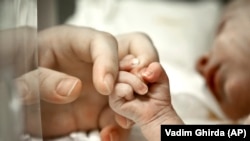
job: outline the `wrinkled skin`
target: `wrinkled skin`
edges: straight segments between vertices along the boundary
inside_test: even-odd
[[[171,102],[171,98],[169,86],[169,82],[168,77],[164,70],[158,62],[153,62],[139,72],[136,77],[138,77],[148,84],[148,89],[147,93],[140,94],[135,92],[132,87],[133,83],[124,83],[121,72],[119,73],[118,78],[118,82],[115,86],[113,93],[109,97],[109,101],[112,109],[119,114],[124,117],[128,120],[130,126],[124,125],[123,122],[118,120],[119,124],[124,127],[129,128],[135,123],[140,127],[143,134],[148,140],[160,140],[160,126],[158,125],[165,124],[183,124],[182,120],[178,116],[173,107]],[[128,77],[124,79],[132,79]]]

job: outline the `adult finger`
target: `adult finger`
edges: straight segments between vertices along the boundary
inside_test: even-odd
[[[116,79],[118,71],[118,57],[117,42],[115,38],[111,34],[93,29],[89,28],[81,27],[63,26],[60,26],[48,29],[39,33],[39,46],[41,51],[40,56],[41,60],[40,64],[45,67],[52,67],[66,62],[60,62],[60,60],[65,60],[67,57],[70,64],[74,60],[81,61],[87,63],[93,63],[93,82],[98,92],[106,95],[110,94],[113,88],[114,83]]]
[[[27,105],[38,103],[41,99],[48,102],[56,104],[62,104],[71,102],[75,100],[79,95],[81,91],[82,85],[80,80],[74,77],[58,72],[49,69],[43,68],[39,68],[39,69],[32,71],[21,76],[15,79],[17,86],[18,89],[24,104]]]
[[[152,41],[149,36],[144,33],[138,32],[134,33],[131,33],[122,35],[118,35],[117,37],[119,49],[119,57],[122,58],[126,56],[127,54],[131,54],[136,58],[138,59],[137,63],[138,63],[136,72],[140,69],[147,66],[152,62],[159,61],[159,58],[158,53]],[[122,67],[121,69],[123,69]]]
[[[128,55],[127,55],[119,61],[119,68],[124,71],[129,71],[133,69],[133,67],[138,65],[139,64],[139,60],[138,59],[133,56],[135,55],[130,54]]]

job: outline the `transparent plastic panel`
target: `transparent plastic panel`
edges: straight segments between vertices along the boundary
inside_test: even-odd
[[[0,141],[17,141],[30,140],[28,136],[32,135],[40,138],[42,134],[40,110],[39,83],[38,71],[37,38],[37,0],[0,0]],[[33,86],[27,85],[28,80],[32,85]],[[30,91],[32,86],[33,91]]]

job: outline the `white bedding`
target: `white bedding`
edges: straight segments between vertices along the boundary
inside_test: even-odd
[[[163,65],[170,79],[170,89],[174,106],[179,114],[187,124],[208,124],[225,123],[230,121],[226,120],[208,91],[205,87],[202,78],[195,72],[194,67],[195,61],[199,55],[204,52],[210,47],[214,32],[221,9],[220,4],[216,1],[206,0],[208,1],[188,2],[180,2],[153,0],[121,0],[117,1],[113,0],[78,0],[77,8],[74,15],[68,19],[67,24],[83,26],[89,26],[115,34],[137,31],[142,31],[148,34],[152,39],[159,52],[161,62]],[[74,135],[55,141],[60,141],[73,140],[77,141],[81,138],[81,141],[99,141],[99,135],[96,131],[92,139],[88,138],[85,133],[71,133]],[[137,126],[135,126],[132,131],[129,141],[138,140],[142,141],[144,140]],[[225,119],[224,122],[220,119]]]

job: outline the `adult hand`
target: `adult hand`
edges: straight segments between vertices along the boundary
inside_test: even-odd
[[[105,129],[102,137],[108,136],[111,130],[117,130],[119,135],[126,134],[129,132],[118,126],[112,118],[105,118],[99,123],[100,109],[105,109],[103,113],[110,113],[109,116],[112,116],[108,109],[106,97],[100,95],[99,93],[108,94],[112,89],[118,68],[118,62],[116,41],[111,35],[93,30],[94,29],[70,27],[62,26],[64,27],[56,27],[43,32],[39,39],[39,59],[41,66],[37,69],[37,51],[36,29],[25,27],[3,31],[0,36],[1,44],[1,68],[11,72],[15,75],[10,77],[15,78],[22,100],[24,107],[26,124],[26,130],[30,135],[40,136],[41,131],[40,127],[40,97],[41,99],[42,122],[43,134],[43,138],[47,138],[59,136],[67,135],[68,131],[76,131],[81,130],[86,131],[92,129],[91,125],[95,129],[101,126]],[[87,102],[83,104],[82,112],[80,106],[72,107],[77,104],[71,103],[79,97],[87,97]],[[77,118],[81,118],[82,114],[88,120],[92,121],[88,124],[80,123],[78,127]],[[64,87],[59,81],[73,79],[72,87],[66,87],[71,84],[68,82]],[[62,69],[57,71],[56,67],[65,67],[71,69],[73,75],[69,74]],[[111,76],[106,77],[108,83],[103,80],[107,72],[114,76],[113,81]],[[90,34],[90,35],[81,39],[79,33]],[[92,93],[88,96],[80,96],[81,92]],[[78,53],[83,52],[82,56],[76,56],[72,50]],[[77,37],[77,39],[67,38],[70,34]],[[82,82],[86,82],[86,88],[82,90]],[[70,62],[66,59],[73,59],[72,65],[66,64]],[[92,66],[95,75],[92,82]],[[100,51],[105,48],[105,54],[100,54]],[[93,81],[95,82],[97,89],[93,88]],[[81,77],[75,76],[84,74],[85,77]],[[81,69],[75,70],[76,67]],[[84,119],[79,119],[82,120],[87,123]],[[100,91],[95,96],[98,90]],[[65,40],[62,39],[66,36]],[[59,57],[61,60],[58,62]],[[52,54],[56,52],[57,54]],[[80,101],[78,101],[79,106]],[[87,108],[93,106],[92,108]]]
[[[107,33],[88,28],[68,26],[57,26],[40,32],[38,36],[39,54],[39,75],[40,81],[41,109],[43,136],[45,138],[51,138],[69,134],[70,133],[76,131],[87,131],[96,129],[100,129],[99,117],[101,116],[101,111],[107,107],[107,97],[105,96],[111,92],[115,81],[118,69],[118,60],[117,43],[114,37]],[[30,123],[28,127],[33,127],[36,123],[27,122]],[[28,111],[29,117],[32,118],[32,113]],[[31,88],[32,84],[31,84],[27,87]],[[30,130],[31,134],[34,131]]]
[[[39,69],[41,104],[43,137],[48,138],[63,136],[75,131],[88,131],[97,129],[101,129],[101,136],[103,140],[109,140],[112,135],[113,140],[121,140],[125,139],[130,130],[120,128],[115,122],[113,115],[108,105],[108,99],[105,95],[112,91],[114,83],[116,79],[116,75],[118,68],[118,54],[120,58],[129,53],[132,55],[138,56],[140,53],[144,56],[154,54],[148,59],[141,59],[141,65],[148,63],[154,59],[158,60],[156,52],[146,51],[140,52],[137,50],[131,50],[131,48],[135,48],[138,43],[137,38],[133,39],[132,37],[139,37],[139,41],[147,41],[144,45],[149,49],[154,48],[151,42],[148,42],[148,38],[143,34],[129,34],[125,36],[119,36],[118,41],[122,41],[119,45],[119,54],[117,51],[117,42],[110,34],[83,27],[59,26],[45,30],[39,33]],[[35,110],[31,108],[26,108],[28,128],[29,133],[36,135],[37,131],[33,129],[38,126],[36,122],[32,122],[32,119],[36,118]],[[30,81],[32,77],[26,76],[25,83],[31,89],[27,90],[29,94],[26,98],[27,103],[31,103],[35,101],[34,95],[31,94],[37,89],[32,89],[34,84]],[[67,80],[66,87],[59,83],[63,80]],[[106,74],[108,74],[108,80],[104,81]],[[24,93],[26,93],[27,89],[23,89]],[[143,46],[137,46],[140,48]]]

